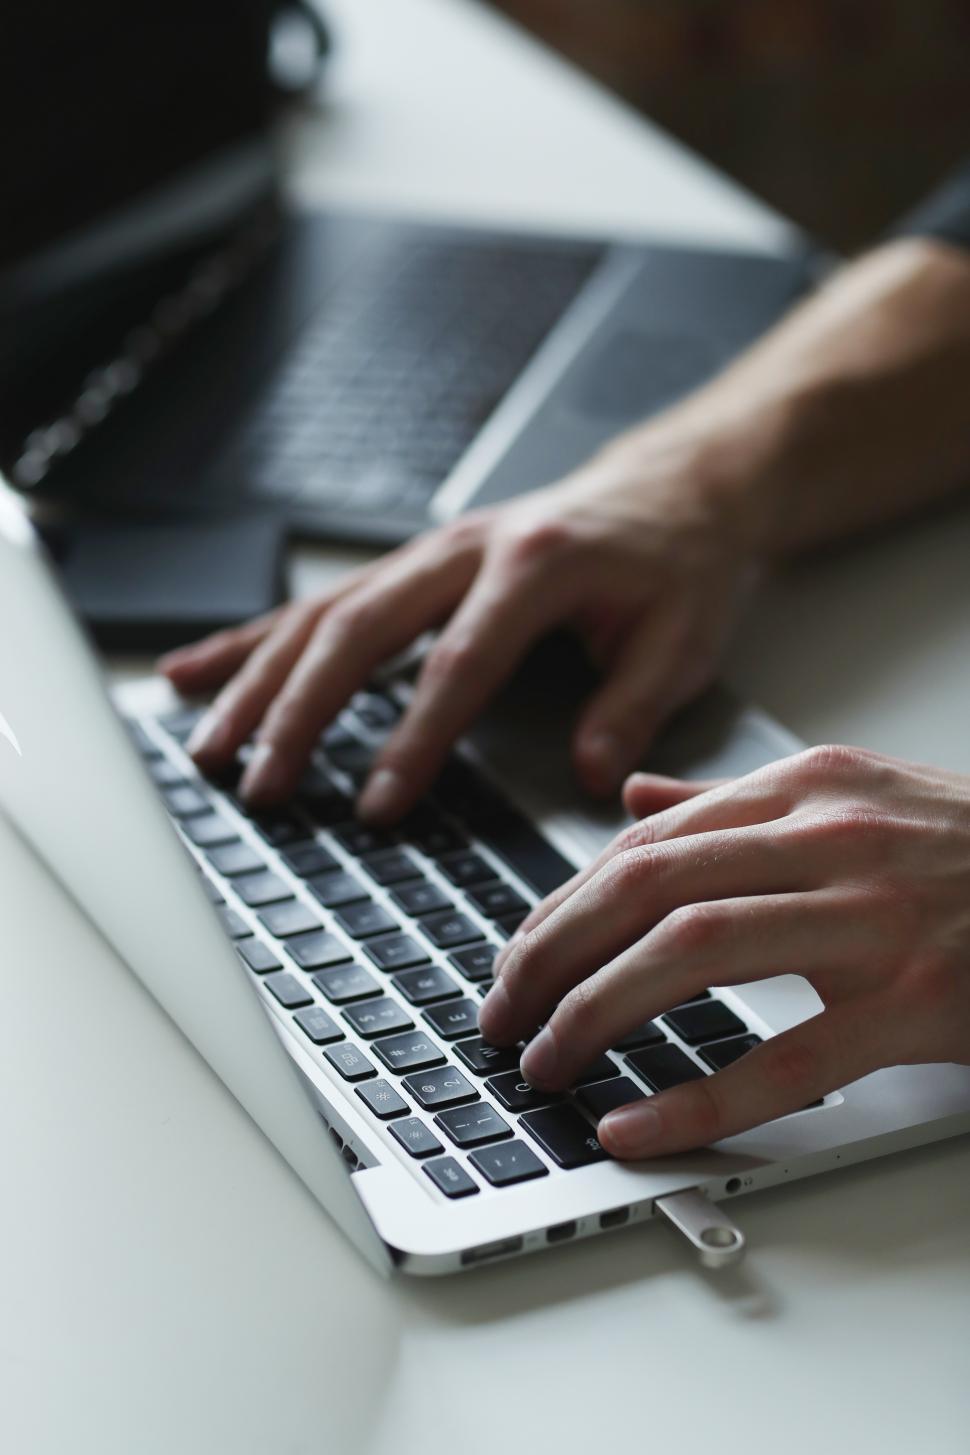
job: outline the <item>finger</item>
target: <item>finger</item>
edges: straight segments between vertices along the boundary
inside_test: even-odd
[[[243,663],[255,647],[275,629],[285,607],[257,618],[246,624],[214,633],[193,644],[172,651],[157,659],[157,670],[167,676],[179,692],[189,695],[208,692],[223,684]]]
[[[204,771],[213,772],[224,766],[257,726],[268,703],[279,689],[310,637],[320,612],[326,609],[326,603],[315,602],[293,605],[279,617],[278,624],[250,653],[240,668],[227,682],[193,732],[186,749]]]
[[[446,616],[468,588],[478,565],[478,555],[469,551],[446,551],[440,539],[397,559],[392,566],[337,602],[324,614],[284,683],[278,686],[259,733],[259,740],[239,789],[251,803],[266,803],[286,797],[295,787],[320,732],[371,675],[376,667]]]
[[[460,607],[427,658],[408,709],[380,755],[357,806],[362,818],[384,823],[399,817],[423,794],[437,776],[449,748],[521,660],[529,646],[564,613],[574,585],[567,577],[538,579],[497,555],[486,563]]]
[[[623,831],[587,866],[534,907],[496,958],[496,974],[523,938],[534,931],[584,884],[619,854],[655,843],[716,830],[772,822],[790,811],[797,797],[773,763],[744,777],[716,784],[699,792],[689,793],[679,802],[631,825]]]
[[[811,975],[839,970],[856,991],[870,979],[858,967],[884,963],[892,947],[884,916],[875,912],[863,891],[825,889],[804,893],[755,896],[698,903],[668,915],[651,932],[566,994],[522,1056],[523,1075],[534,1085],[549,1089],[570,1086],[583,1069],[635,1027],[693,998],[710,985],[732,986],[794,970]]]
[[[779,894],[807,890],[822,882],[831,865],[831,846],[778,825],[757,826],[699,835],[618,854],[513,948],[500,967],[497,980],[481,1008],[480,1021],[485,1038],[501,1045],[527,1036],[571,987],[586,979],[674,911],[712,900],[759,894]]]
[[[796,1027],[774,1037],[716,1075],[693,1081],[608,1114],[599,1124],[598,1133],[605,1150],[622,1159],[664,1156],[708,1145],[804,1108],[820,1098],[895,1059],[879,1017],[864,1003],[834,1006]]]
[[[622,790],[622,799],[627,812],[635,819],[646,817],[721,786],[729,780],[684,780],[653,773],[637,772],[627,777]]]
[[[587,790],[600,796],[616,791],[624,774],[641,758],[663,718],[689,694],[683,688],[682,658],[686,628],[682,617],[671,610],[652,609],[623,645],[608,675],[585,708],[575,733],[573,748],[577,773]]]

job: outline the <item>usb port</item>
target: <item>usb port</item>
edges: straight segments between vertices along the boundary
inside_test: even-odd
[[[521,1236],[518,1236],[500,1240],[463,1251],[461,1255],[461,1261],[463,1265],[471,1265],[507,1255],[519,1251],[523,1245],[523,1240]]]
[[[546,1241],[551,1244],[568,1240],[575,1236],[577,1229],[577,1222],[574,1220],[551,1226],[546,1230]]]
[[[629,1220],[630,1212],[629,1207],[620,1207],[601,1214],[599,1218],[600,1228],[605,1230],[621,1226]]]

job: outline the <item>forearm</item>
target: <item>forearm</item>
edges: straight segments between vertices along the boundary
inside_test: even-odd
[[[845,268],[708,386],[657,421],[630,432],[609,449],[634,461],[682,451],[705,497],[738,521],[759,554],[778,556],[858,531],[922,506],[970,482],[970,252],[932,241],[905,240],[885,245]]]

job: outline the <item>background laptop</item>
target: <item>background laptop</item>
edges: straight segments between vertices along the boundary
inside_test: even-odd
[[[396,711],[393,689],[362,692],[323,736],[308,777],[287,809],[253,819],[239,810],[231,776],[215,786],[199,779],[181,746],[196,717],[156,680],[124,689],[128,732],[103,695],[93,660],[57,593],[23,512],[0,487],[0,616],[19,627],[0,634],[0,806],[106,938],[155,996],[360,1250],[378,1267],[426,1275],[471,1268],[653,1218],[681,1194],[706,1194],[705,1209],[738,1195],[970,1129],[970,1067],[899,1067],[869,1076],[812,1107],[696,1153],[630,1165],[608,1160],[595,1138],[596,1119],[619,1086],[625,1099],[711,1073],[762,1039],[815,1012],[815,993],[795,975],[707,994],[631,1031],[560,1098],[541,1097],[519,1081],[516,1056],[483,1045],[474,1020],[494,949],[525,907],[588,855],[616,824],[573,811],[550,763],[563,742],[560,701],[545,725],[527,697],[532,742],[543,749],[544,774],[530,782],[535,764],[516,749],[514,700],[486,726],[488,766],[466,745],[398,836],[376,840],[350,816],[354,782]],[[744,770],[791,747],[791,739],[761,715],[729,705],[673,735],[681,767],[720,773]]]
[[[385,544],[402,540],[440,516],[551,480],[627,423],[661,408],[702,381],[775,319],[810,281],[810,255],[770,258],[507,233],[389,219],[290,211],[281,196],[274,130],[281,103],[265,64],[277,4],[243,0],[229,8],[210,0],[92,0],[82,7],[37,0],[6,19],[1,95],[5,222],[0,247],[0,462],[21,490],[111,512],[268,512],[302,534]]]

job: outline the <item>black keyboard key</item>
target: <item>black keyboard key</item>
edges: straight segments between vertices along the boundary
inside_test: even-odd
[[[428,1157],[440,1153],[444,1150],[442,1145],[423,1121],[418,1118],[409,1118],[391,1122],[389,1126],[390,1132],[411,1156],[418,1158]]]
[[[417,862],[403,850],[391,850],[379,854],[369,855],[360,859],[361,865],[379,885],[388,886],[419,877],[421,872]]]
[[[478,1193],[478,1186],[464,1168],[453,1157],[443,1157],[424,1164],[424,1170],[438,1188],[445,1196],[455,1199]]]
[[[257,852],[248,844],[240,840],[234,843],[211,849],[207,852],[207,859],[219,873],[226,877],[232,877],[243,874],[251,874],[266,868],[265,863]]]
[[[334,837],[351,854],[359,856],[393,848],[396,841],[394,836],[386,831],[355,822],[335,826],[332,830]]]
[[[629,1054],[625,1059],[627,1066],[640,1075],[652,1090],[661,1091],[688,1081],[701,1078],[704,1073],[681,1049],[668,1043],[662,1046],[650,1047]]]
[[[332,1043],[344,1040],[344,1033],[332,1018],[319,1006],[313,1006],[294,1015],[295,1021],[312,1042],[319,1045]]]
[[[430,958],[424,949],[408,935],[399,934],[369,941],[364,947],[365,951],[378,967],[386,971],[402,969],[430,962]]]
[[[235,880],[233,888],[243,902],[251,907],[259,907],[276,902],[291,899],[293,895],[292,888],[281,878],[267,868],[254,873],[240,876]]]
[[[715,1071],[722,1070],[763,1042],[760,1037],[752,1032],[700,1047],[699,1052],[702,1060]]]
[[[186,708],[176,709],[158,717],[157,722],[168,734],[181,744],[186,743],[205,712],[203,708]]]
[[[464,888],[494,880],[495,874],[493,867],[474,851],[458,851],[442,855],[439,859],[439,866],[446,877],[459,888]]]
[[[252,932],[251,928],[237,912],[224,905],[218,905],[215,910],[224,931],[231,939],[238,940],[251,936]]]
[[[643,1023],[631,1031],[618,1042],[612,1049],[623,1054],[647,1046],[665,1043],[666,1038],[662,1029],[656,1022],[651,1020]]]
[[[157,752],[155,757],[146,762],[147,769],[154,783],[160,788],[170,789],[179,786],[189,786],[184,771]]]
[[[518,921],[525,916],[529,908],[527,901],[512,887],[499,881],[477,887],[467,892],[467,897],[478,911],[487,917],[498,919],[518,915]]]
[[[525,1143],[516,1139],[480,1149],[471,1153],[469,1159],[472,1164],[493,1187],[505,1187],[543,1176],[548,1175],[548,1169]]]
[[[234,827],[229,824],[214,810],[205,814],[181,822],[180,827],[188,839],[197,847],[206,848],[232,843],[238,840],[238,835]]]
[[[501,918],[495,921],[495,929],[504,940],[508,940],[516,931],[521,923],[523,916],[516,914]]]
[[[304,819],[298,817],[291,812],[279,811],[268,811],[250,816],[253,826],[272,847],[279,848],[305,839],[307,834],[307,825]]]
[[[474,983],[492,980],[493,966],[497,948],[493,945],[486,942],[452,953],[449,957],[449,962],[468,980]]]
[[[399,926],[392,916],[381,906],[372,901],[363,901],[349,906],[335,916],[337,925],[354,939],[364,939],[371,936],[399,930]]]
[[[454,910],[454,905],[440,887],[428,881],[421,881],[404,885],[392,894],[393,901],[406,913],[416,917],[442,910]]]
[[[340,1005],[354,1001],[378,996],[383,993],[379,984],[365,969],[354,964],[346,967],[320,971],[313,976],[314,983],[331,1003]]]
[[[405,1078],[404,1086],[424,1110],[437,1109],[464,1104],[479,1100],[480,1094],[456,1067],[446,1065],[438,1068],[433,1068]]]
[[[282,964],[274,952],[260,940],[254,937],[238,941],[236,947],[237,951],[250,969],[256,973],[262,974],[272,970],[282,969]]]
[[[576,1094],[578,1103],[598,1121],[612,1110],[645,1097],[643,1091],[628,1077],[621,1076],[614,1079],[583,1086]]]
[[[206,876],[200,872],[199,882],[209,902],[215,905],[220,905],[225,903],[224,897],[218,885],[217,885]]]
[[[456,1043],[454,1048],[455,1052],[469,1069],[481,1076],[490,1076],[504,1071],[518,1070],[521,1053],[520,1047],[497,1047],[485,1042],[481,1036]]]
[[[287,867],[300,877],[305,878],[339,868],[338,861],[325,847],[313,841],[294,844],[282,852],[282,858]]]
[[[484,938],[482,931],[466,916],[460,913],[447,912],[423,918],[419,921],[420,927],[429,940],[439,949],[449,949]]]
[[[478,1004],[467,998],[456,1001],[449,1001],[424,1012],[424,1018],[434,1031],[445,1040],[454,1040],[476,1034],[478,1026]]]
[[[679,1007],[662,1018],[688,1045],[697,1045],[701,1043],[744,1034],[747,1028],[742,1020],[720,1001],[712,999]]]
[[[384,694],[371,691],[360,691],[352,698],[350,706],[354,714],[365,727],[375,733],[384,732],[396,723],[400,715],[400,708],[392,699]]]
[[[507,1110],[518,1113],[535,1109],[553,1104],[561,1099],[558,1094],[538,1091],[523,1079],[519,1071],[513,1070],[493,1077],[486,1081],[486,1085]]]
[[[398,1073],[444,1064],[445,1057],[438,1047],[424,1034],[419,1031],[391,1037],[374,1043],[374,1047],[384,1064]]]
[[[377,1076],[377,1070],[365,1055],[356,1047],[348,1043],[343,1045],[329,1047],[324,1052],[324,1056],[346,1081],[356,1082]]]
[[[590,1125],[574,1107],[562,1104],[525,1114],[520,1119],[520,1125],[530,1134],[557,1165],[566,1169],[574,1169],[604,1160],[607,1155]]]
[[[352,875],[343,871],[333,871],[307,879],[307,886],[314,895],[325,908],[334,909],[356,901],[368,899],[368,895],[362,884]]]
[[[579,1074],[573,1083],[573,1089],[594,1081],[603,1081],[620,1075],[620,1070],[610,1058],[604,1054],[599,1057]]]
[[[364,1084],[356,1089],[356,1093],[375,1116],[382,1120],[387,1121],[407,1114],[411,1111],[408,1104],[387,1080],[379,1079]]]
[[[127,720],[125,724],[136,749],[141,757],[147,760],[156,760],[161,758],[161,750],[141,724],[133,720]]]
[[[351,741],[327,746],[326,751],[329,761],[338,769],[356,782],[360,782],[369,771],[374,759],[375,749],[354,737]],[[345,811],[343,817],[350,817]]]
[[[467,1107],[460,1107],[441,1112],[435,1116],[435,1123],[441,1127],[455,1144],[462,1148],[473,1147],[489,1142],[512,1137],[512,1129],[490,1105],[480,1102]]]
[[[312,997],[299,981],[292,975],[286,972],[271,974],[263,982],[280,1004],[289,1009],[312,1004]]]
[[[344,1019],[358,1034],[367,1039],[402,1031],[413,1029],[414,1022],[396,1001],[384,997],[367,1001],[344,1012]]]
[[[210,811],[210,804],[207,798],[196,788],[189,783],[163,790],[162,796],[169,813],[179,819],[193,817]]]
[[[282,939],[308,933],[320,928],[320,917],[301,902],[291,899],[279,904],[269,906],[260,912],[259,918],[264,927],[273,935]]]
[[[394,976],[391,983],[400,991],[411,1004],[418,1006],[457,997],[461,994],[460,988],[443,970],[436,966],[431,965],[427,967],[410,970]]]
[[[300,934],[285,942],[285,947],[289,955],[304,969],[317,969],[346,962],[351,959],[350,952],[337,937],[319,927],[308,933]]]
[[[429,857],[438,858],[442,855],[467,848],[467,839],[459,830],[447,822],[438,812],[426,804],[411,813],[401,825],[401,830],[409,841]]]

